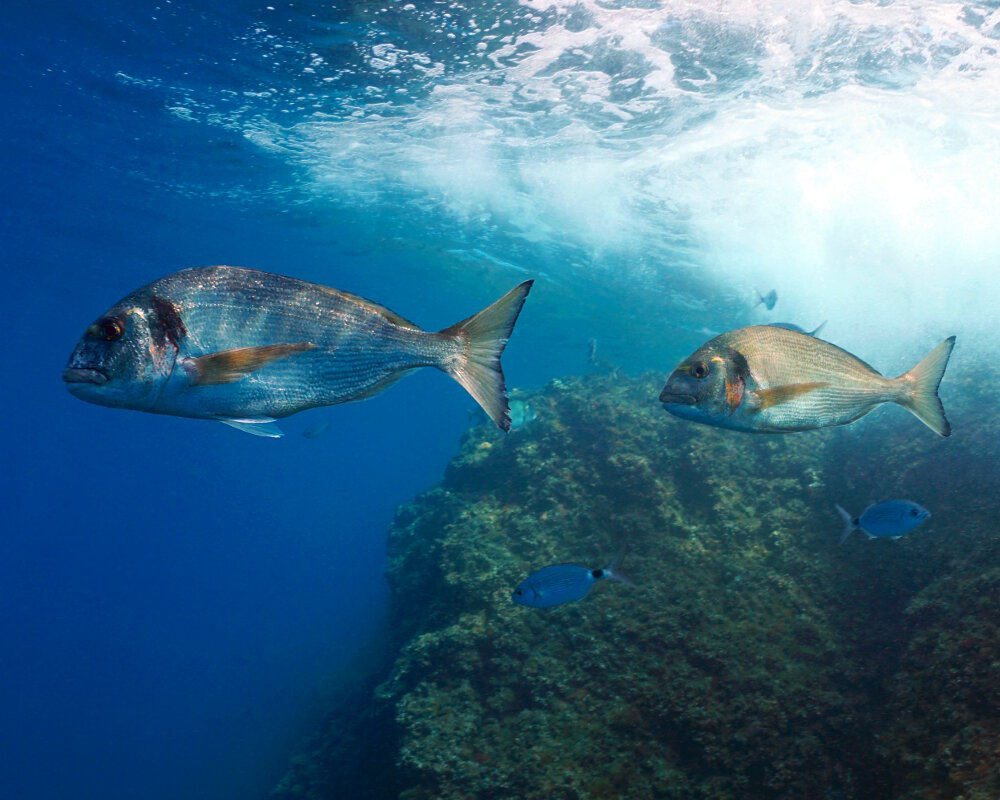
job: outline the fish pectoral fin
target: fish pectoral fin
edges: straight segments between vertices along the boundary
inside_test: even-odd
[[[214,385],[234,382],[260,369],[268,364],[295,354],[315,349],[316,345],[310,342],[280,344],[241,348],[216,352],[202,356],[185,358],[181,363],[192,385]]]
[[[220,418],[219,421],[234,428],[256,436],[271,438],[281,438],[284,434],[273,418],[266,417],[262,418],[234,419]]]
[[[765,409],[777,405],[789,402],[808,393],[829,386],[827,382],[804,382],[806,383],[790,384],[756,391],[760,409]]]

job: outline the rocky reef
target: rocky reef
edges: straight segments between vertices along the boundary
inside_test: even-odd
[[[429,798],[987,798],[1000,794],[1000,548],[996,457],[1000,431],[969,414],[950,414],[960,434],[943,441],[899,409],[881,410],[849,428],[788,436],[744,435],[674,420],[655,403],[664,376],[609,374],[555,381],[526,399],[537,417],[506,437],[485,424],[469,431],[440,485],[399,510],[389,536],[389,579],[393,600],[381,677],[364,688],[303,753],[274,796],[285,798],[382,797]],[[582,602],[544,611],[515,606],[510,591],[530,571],[560,561],[603,567],[620,551],[633,586],[603,582]],[[900,541],[869,541],[857,534],[842,547],[835,501],[858,513],[868,502],[892,496],[913,497],[935,512],[927,525]]]

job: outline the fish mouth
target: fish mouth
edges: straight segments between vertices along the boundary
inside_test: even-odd
[[[697,399],[694,395],[683,393],[669,391],[665,388],[661,393],[659,397],[660,402],[666,405],[678,405],[691,406],[696,405]]]
[[[99,386],[106,384],[109,380],[108,376],[100,370],[92,368],[66,368],[62,374],[62,379],[69,384],[90,384]]]

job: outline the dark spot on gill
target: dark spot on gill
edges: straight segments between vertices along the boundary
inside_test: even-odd
[[[745,385],[746,380],[750,374],[749,366],[746,357],[737,350],[730,348],[723,355],[729,365],[733,379],[738,377]]]
[[[163,345],[169,343],[178,349],[187,332],[178,308],[175,304],[156,295],[151,295],[151,302],[153,313],[150,322],[151,332],[156,343]]]

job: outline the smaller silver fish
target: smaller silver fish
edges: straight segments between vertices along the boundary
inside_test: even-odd
[[[767,310],[772,310],[777,302],[778,296],[776,290],[772,289],[768,294],[762,295],[759,291],[755,289],[759,299],[755,306],[763,304]]]
[[[930,517],[930,511],[916,503],[908,500],[893,499],[871,505],[857,518],[852,517],[847,511],[838,504],[836,508],[845,524],[845,528],[839,543],[843,544],[854,530],[862,530],[870,539],[882,537],[896,539],[917,527]]]
[[[571,564],[558,564],[543,568],[531,574],[516,587],[512,594],[512,601],[520,605],[535,608],[547,608],[578,601],[584,598],[598,581],[605,580],[612,580],[632,585],[631,581],[618,570],[623,556],[619,555],[609,566],[603,569],[592,569],[583,565]]]
[[[826,341],[778,326],[758,325],[728,331],[708,341],[672,371],[659,398],[670,414],[701,423],[737,430],[766,433],[801,431],[852,423],[881,404],[891,402],[904,407],[942,437],[952,432],[937,392],[955,342],[955,336],[947,338],[907,372],[895,378],[887,378],[850,353]]]

